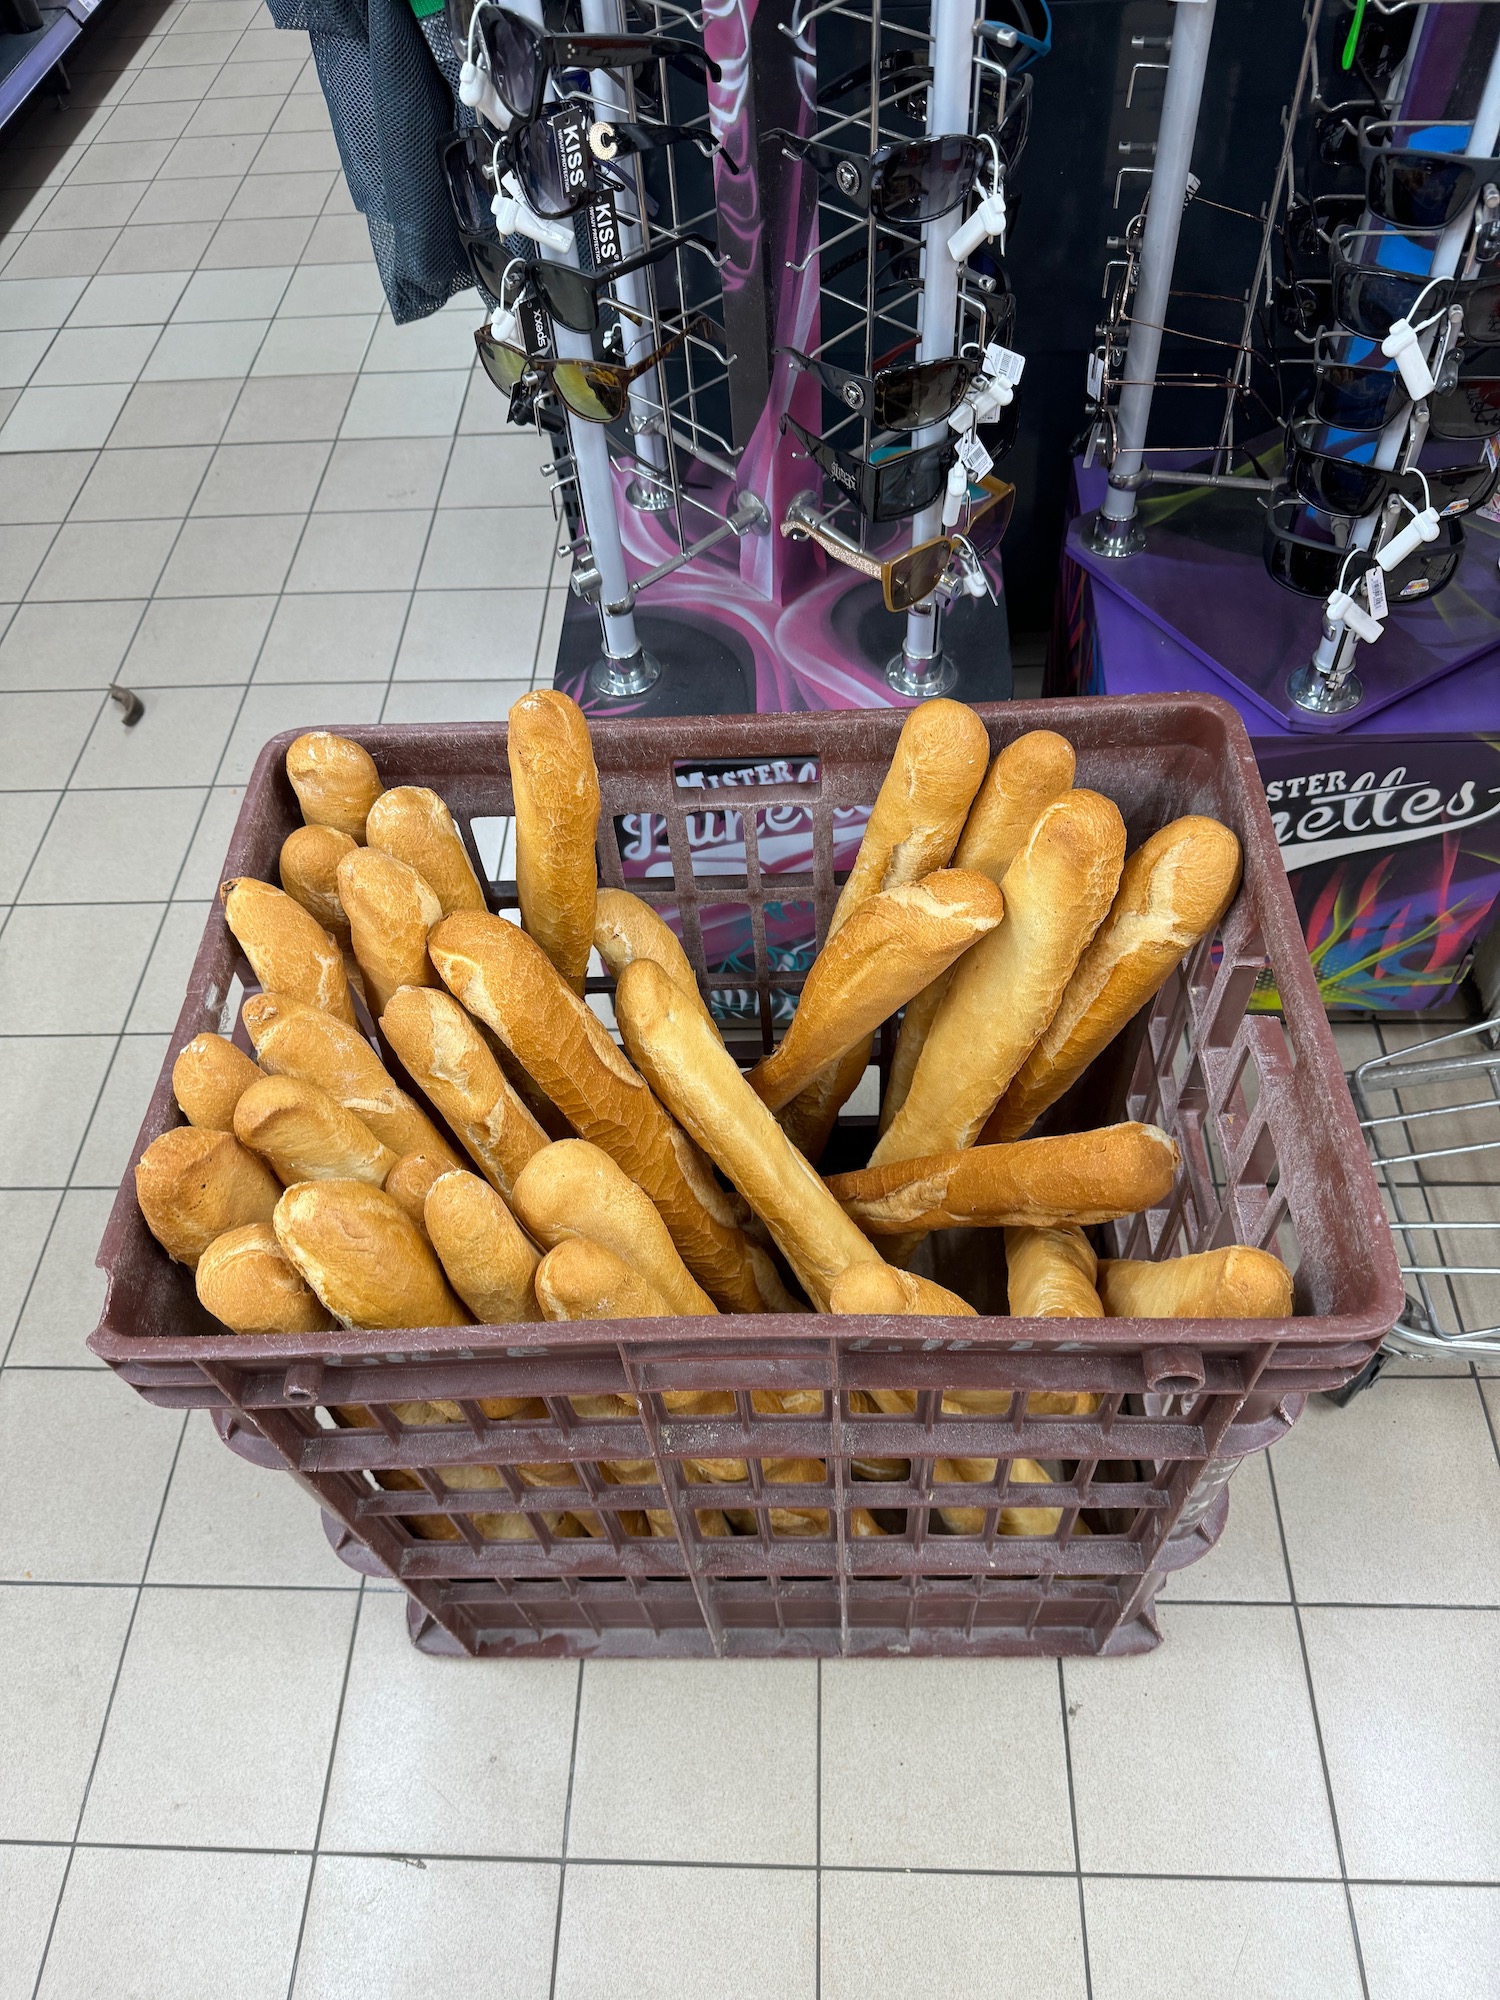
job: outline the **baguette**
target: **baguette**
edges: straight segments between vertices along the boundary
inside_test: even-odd
[[[616,1011],[627,1047],[659,1096],[765,1222],[775,1242],[819,1310],[826,1310],[831,1281],[853,1262],[879,1260],[879,1252],[845,1216],[815,1172],[789,1142],[709,1026],[656,964],[642,959],[625,968],[616,993]]]
[[[549,1321],[658,1318],[673,1317],[673,1308],[648,1280],[603,1245],[579,1237],[564,1240],[543,1256],[535,1272],[535,1291],[544,1318]]]
[[[427,954],[427,935],[443,914],[436,894],[415,870],[377,849],[354,849],[338,866],[339,895],[350,920],[353,947],[373,1013],[381,1014],[397,988],[431,986],[438,984]]]
[[[360,1119],[397,1157],[409,1153],[432,1154],[457,1167],[459,1156],[416,1102],[396,1084],[369,1043],[358,1030],[273,991],[247,998],[241,1014],[263,1069],[270,1074],[294,1076],[317,1086]]]
[[[349,1328],[398,1329],[468,1324],[468,1314],[450,1289],[427,1239],[390,1195],[361,1181],[306,1181],[284,1191],[271,1218],[282,1250],[338,1322]]]
[[[675,933],[647,903],[628,891],[600,887],[596,896],[593,942],[609,972],[618,980],[625,966],[640,957],[656,962],[673,982],[711,1019],[688,956]]]
[[[505,1078],[474,1023],[449,993],[425,987],[404,987],[393,993],[381,1018],[381,1029],[415,1081],[425,1090],[489,1182],[508,1200],[524,1164],[547,1145],[547,1137]]]
[[[955,969],[913,1074],[909,1096],[871,1153],[872,1166],[970,1145],[1049,1022],[1068,981],[1114,896],[1124,858],[1124,825],[1116,805],[1097,793],[1075,789],[1043,809],[1004,878],[1005,920],[963,958]]]
[[[267,1077],[252,1085],[239,1100],[235,1113],[235,1136],[267,1161],[286,1186],[305,1180],[357,1180],[381,1187],[398,1158],[362,1122],[319,1088],[291,1077]]]
[[[849,1267],[835,1280],[830,1293],[830,1311],[835,1314],[889,1316],[976,1316],[976,1309],[958,1295],[924,1277],[901,1270],[883,1262],[875,1264],[864,1262]],[[915,1408],[914,1395],[905,1407]]]
[[[320,1009],[352,1026],[355,1018],[349,986],[338,944],[299,903],[280,889],[249,877],[224,881],[220,890],[226,921],[240,945],[261,988]]]
[[[195,1280],[198,1297],[205,1308],[236,1334],[302,1334],[329,1330],[336,1323],[281,1251],[270,1222],[247,1225],[222,1233],[205,1249],[197,1264]]]
[[[1005,1233],[1009,1314],[1014,1317],[1099,1318],[1105,1313],[1096,1288],[1098,1261],[1081,1228],[1072,1224],[1048,1227],[1008,1227]]]
[[[1036,730],[1023,735],[997,753],[973,803],[953,857],[954,867],[980,872],[998,886],[1043,808],[1072,788],[1076,762],[1071,744],[1051,730]],[[906,1099],[920,1053],[951,976],[944,973],[913,999],[905,1010],[881,1108],[880,1131],[885,1131]]]
[[[1002,1536],[1054,1536],[1062,1518],[1061,1508],[1014,1506],[999,1509],[998,1528]],[[932,1483],[992,1483],[998,1468],[998,1460],[989,1458],[939,1458],[933,1462]],[[945,1527],[955,1536],[976,1537],[984,1533],[985,1509],[978,1507],[946,1506],[936,1510]],[[1033,1459],[1017,1458],[1010,1461],[1009,1478],[1012,1483],[1052,1485],[1049,1473]]]
[[[950,1151],[831,1177],[827,1189],[864,1231],[883,1236],[951,1227],[1051,1227],[1072,1222],[1088,1224],[1117,1219],[1163,1202],[1172,1185],[1180,1157],[1176,1143],[1156,1126],[1124,1122],[1096,1131],[1014,1142],[1009,1145]]]
[[[255,1062],[226,1038],[209,1032],[194,1037],[179,1053],[172,1070],[173,1095],[190,1124],[207,1130],[232,1131],[234,1107],[245,1090],[264,1074]]]
[[[346,854],[355,851],[357,843],[335,828],[305,825],[294,830],[282,844],[278,864],[281,885],[343,949],[350,947],[350,925],[337,891],[337,868]]]
[[[665,1112],[589,1006],[569,988],[532,938],[501,918],[461,912],[438,925],[429,944],[434,963],[456,997],[495,1032],[582,1136],[602,1148],[653,1201],[690,1272],[722,1311],[782,1311],[796,1309],[767,1258],[733,1222],[730,1205],[701,1156]]]
[[[485,910],[485,897],[457,826],[444,800],[435,792],[424,787],[404,786],[385,791],[370,809],[365,836],[368,845],[411,867],[432,889],[446,915],[458,909]]]
[[[853,1095],[869,1067],[873,1053],[871,1037],[856,1043],[839,1061],[825,1068],[776,1114],[778,1124],[791,1143],[814,1166],[820,1160],[843,1107]]]
[[[1279,1258],[1262,1249],[1235,1245],[1221,1249],[1163,1260],[1100,1260],[1099,1293],[1107,1316],[1152,1319],[1185,1319],[1282,1318],[1292,1314],[1293,1276]]]
[[[863,902],[815,960],[802,990],[795,1015],[780,1045],[749,1074],[750,1085],[773,1112],[779,1109],[822,1070],[836,1062],[1001,922],[1003,907],[1000,891],[984,876],[971,871],[938,870],[919,881],[881,892]]]
[[[601,795],[587,723],[578,705],[562,692],[545,688],[523,696],[509,711],[507,750],[514,802],[517,882],[523,923],[572,990],[581,995],[594,936],[597,875],[595,854]]]
[[[366,817],[383,789],[374,761],[360,745],[347,738],[327,732],[312,732],[296,739],[286,753],[286,769],[307,824],[333,827],[358,843],[363,843]]]
[[[1188,951],[1222,919],[1237,889],[1241,870],[1240,843],[1233,832],[1210,818],[1191,816],[1177,820],[1150,837],[1126,863],[1112,907],[1069,982],[1054,1017],[1016,1075],[985,1129],[986,1139],[1020,1138],[1157,992]]]
[[[403,1155],[396,1160],[384,1182],[385,1191],[397,1201],[412,1221],[425,1228],[425,1204],[428,1193],[439,1178],[455,1170],[450,1160],[421,1152]]]
[[[443,1174],[428,1191],[424,1214],[426,1231],[453,1287],[481,1324],[538,1320],[542,1317],[533,1288],[539,1257],[499,1195],[481,1178],[461,1170]]]
[[[713,1302],[688,1272],[662,1219],[647,1196],[604,1151],[586,1141],[575,1139],[554,1143],[534,1155],[516,1181],[513,1198],[516,1213],[533,1238],[549,1251],[566,1241],[580,1239],[607,1248],[652,1285],[674,1315],[705,1316],[717,1312]]]
[[[222,1233],[245,1225],[269,1222],[282,1189],[270,1168],[231,1134],[185,1126],[164,1132],[144,1150],[133,1171],[138,1202],[148,1228],[173,1259],[195,1269],[204,1251]]]

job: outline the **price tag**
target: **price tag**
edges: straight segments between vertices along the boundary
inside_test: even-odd
[[[958,445],[957,458],[973,480],[982,480],[993,467],[994,460],[975,434],[971,433]]]
[[[1500,439],[1495,436],[1490,436],[1485,441],[1483,455],[1484,461],[1487,467],[1492,470],[1500,463]]]
[[[1012,387],[1019,383],[1025,366],[1025,357],[997,343],[991,343],[985,350],[983,360],[984,372],[998,381]]]
[[[1102,394],[1104,382],[1104,365],[1102,356],[1095,353],[1089,356],[1087,378],[1087,393],[1091,400],[1098,401]]]
[[[1384,572],[1376,565],[1372,565],[1364,574],[1365,590],[1371,614],[1378,620],[1383,620],[1389,615]]]
[[[531,297],[521,299],[516,309],[523,335],[522,344],[528,354],[542,356],[550,354],[552,343],[552,330],[550,322],[540,303]]]

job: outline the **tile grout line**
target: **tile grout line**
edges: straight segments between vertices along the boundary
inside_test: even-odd
[[[1064,1659],[1060,1657],[1056,1661],[1060,1719],[1062,1726],[1074,1865],[1073,1871],[1079,1910],[1081,1946],[1085,1986],[1085,2000],[1093,2000],[1092,1973],[1088,1934],[1086,1894],[1082,1866],[1069,1720]]]
[[[1269,1450],[1266,1454],[1267,1469],[1290,1597],[1290,1606],[1294,1619],[1336,1851],[1360,1985],[1364,2000],[1370,2000],[1369,1986],[1355,1907],[1348,1877],[1343,1839],[1319,1710],[1302,1614],[1298,1597],[1272,1456]]]
[[[580,1658],[578,1665],[567,1784],[565,1796],[556,1908],[548,1991],[548,2000],[555,2000],[567,1873],[569,1862],[569,1845],[584,1674],[586,1662]]]
[[[154,1552],[187,1426],[187,1412],[184,1412],[172,1458],[163,1486],[149,1542],[143,1558],[140,1577],[137,1581],[110,1688],[68,1848],[67,1856],[32,1989],[31,2000],[37,2000],[44,1976],[90,1797],[141,1602],[144,1579]]]
[[[315,1827],[297,1932],[293,1950],[287,1988],[287,2000],[292,2000],[300,1967],[300,1956],[303,1945],[335,1761],[337,1756],[347,1691],[363,1608],[365,1579],[362,1575],[356,1595],[354,1610],[330,1741],[328,1757]]]

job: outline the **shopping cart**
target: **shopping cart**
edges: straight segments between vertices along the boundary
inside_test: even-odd
[[[1500,1173],[1485,1177],[1500,1152],[1500,1016],[1367,1061],[1348,1073],[1351,1091],[1385,1203],[1407,1289],[1406,1306],[1381,1350],[1362,1373],[1331,1398],[1340,1405],[1374,1381],[1391,1357],[1438,1358],[1500,1356]]]

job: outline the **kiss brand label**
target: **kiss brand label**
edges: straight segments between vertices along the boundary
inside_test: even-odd
[[[592,120],[582,109],[574,107],[554,115],[550,123],[555,136],[564,190],[568,196],[591,190],[594,184],[587,137]]]
[[[617,211],[612,196],[605,192],[584,210],[592,260],[597,270],[620,261],[624,254]]]

